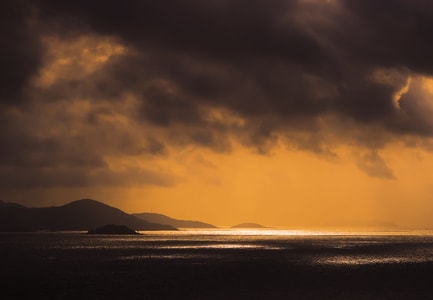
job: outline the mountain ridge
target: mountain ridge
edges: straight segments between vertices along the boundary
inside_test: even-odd
[[[126,213],[116,208],[92,199],[80,199],[61,206],[30,208],[19,205],[3,205],[5,202],[0,205],[0,231],[24,231],[47,230],[87,230],[109,224],[123,225],[138,230],[178,230],[174,226],[148,222]]]
[[[163,214],[155,213],[144,212],[142,213],[136,213],[132,214],[132,215],[149,222],[152,222],[170,225],[179,228],[217,228],[216,226],[211,224],[199,221],[187,220],[183,220],[177,219],[167,216]]]

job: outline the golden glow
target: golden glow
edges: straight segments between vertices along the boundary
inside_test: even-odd
[[[140,109],[140,100],[131,95],[122,95],[122,100],[110,102],[103,99],[74,99],[67,101],[56,101],[47,105],[36,101],[30,115],[23,111],[11,112],[20,123],[38,124],[29,128],[35,138],[46,139],[72,139],[79,136],[83,147],[89,147],[101,153],[104,168],[90,170],[89,181],[101,175],[106,182],[91,182],[93,186],[14,191],[23,200],[35,193],[42,199],[59,201],[58,205],[84,197],[96,199],[132,213],[150,211],[166,214],[174,218],[198,220],[224,226],[229,226],[245,222],[256,222],[267,226],[300,227],[322,227],[357,226],[368,227],[396,225],[402,227],[433,227],[433,212],[431,172],[433,168],[433,153],[428,151],[428,147],[418,148],[416,137],[411,148],[403,141],[391,140],[375,149],[369,149],[356,140],[368,132],[358,123],[340,120],[338,116],[322,116],[315,119],[319,131],[317,135],[289,126],[273,133],[275,138],[268,153],[259,156],[255,151],[240,144],[243,134],[223,133],[232,147],[217,152],[179,140],[195,129],[184,125],[173,125],[169,132],[162,128],[131,117]],[[117,41],[107,37],[83,36],[75,39],[63,40],[49,36],[44,41],[48,51],[42,69],[32,83],[38,87],[47,88],[64,79],[81,80],[90,74],[99,70],[112,59],[126,53],[127,49]],[[378,70],[370,78],[376,82],[401,87],[393,99],[395,108],[401,111],[400,100],[414,88],[419,88],[431,98],[433,94],[433,78],[410,76],[404,77],[394,70]],[[252,121],[220,107],[200,107],[204,122],[231,127],[234,131],[253,125]],[[332,97],[336,92],[335,88],[320,77],[305,77],[314,88],[315,96]],[[165,91],[169,95],[177,95],[180,89],[165,79],[158,78],[142,83]],[[155,137],[166,147],[163,154],[140,151],[147,147],[147,137]],[[130,141],[136,149],[125,151]],[[69,195],[60,201],[59,195]],[[374,132],[380,135],[384,129]],[[149,177],[153,181],[145,183]]]
[[[185,151],[169,150],[168,157],[150,158],[146,156],[120,159],[108,156],[106,160],[114,172],[121,172],[127,170],[144,168],[167,173],[176,178],[173,185],[163,186],[141,185],[132,180],[121,185],[81,188],[55,188],[37,192],[47,199],[55,199],[64,203],[83,197],[95,198],[129,212],[151,211],[166,214],[175,218],[199,220],[223,226],[230,226],[244,222],[254,222],[269,226],[297,228],[308,227],[343,227],[348,226],[375,227],[388,226],[394,224],[402,228],[431,228],[433,211],[431,173],[433,166],[433,153],[415,148],[408,148],[398,142],[388,145],[380,154],[395,174],[395,179],[387,179],[372,177],[361,171],[353,162],[358,158],[354,150],[344,146],[335,150],[339,159],[332,161],[323,159],[311,153],[285,149],[281,147],[276,148],[273,155],[264,156],[258,155],[241,146],[235,146],[230,154],[220,154],[198,148]],[[59,200],[58,194],[70,197]]]
[[[408,92],[412,82],[412,78],[410,77],[408,77],[406,85],[394,95],[393,100],[394,107],[398,110],[401,110],[400,104],[400,100],[403,95]]]
[[[393,69],[376,69],[371,76],[372,80],[378,83],[393,86],[401,86],[401,81],[405,82],[404,86],[403,86],[394,94],[393,99],[393,104],[396,110],[401,110],[400,104],[400,100],[403,95],[408,92],[412,82],[412,77],[408,76],[404,77],[400,72]]]
[[[202,150],[171,154],[169,158],[153,161],[150,166],[169,169],[171,174],[182,179],[174,187],[136,186],[113,188],[97,197],[130,212],[150,211],[162,213],[181,219],[197,219],[220,225],[230,226],[241,222],[252,221],[270,226],[311,227],[325,226],[329,227],[350,226],[372,227],[393,224],[404,227],[417,226],[428,226],[433,209],[430,199],[431,184],[429,178],[433,164],[433,155],[429,152],[404,148],[400,145],[396,144],[384,150],[383,156],[388,158],[387,162],[396,174],[396,179],[390,180],[370,177],[359,169],[352,162],[355,158],[347,148],[337,152],[342,155],[338,163],[318,158],[312,154],[308,154],[298,151],[288,151],[280,148],[271,156],[259,156],[242,147],[237,147],[231,155],[216,154]],[[413,177],[414,169],[419,176]],[[96,190],[90,193],[100,195]],[[143,159],[143,166],[147,162]]]
[[[431,77],[422,77],[422,85],[425,90],[429,93],[433,95],[433,78]]]
[[[205,115],[204,119],[209,122],[212,123],[218,123],[231,126],[236,126],[241,127],[245,125],[245,121],[242,117],[237,116],[232,112],[226,109],[218,108],[220,109],[213,108],[204,109],[203,113],[205,114]]]
[[[42,87],[46,88],[50,86],[58,79],[80,79],[94,72],[98,69],[112,57],[122,55],[126,50],[123,46],[111,38],[88,36],[80,36],[79,38],[63,40],[55,37],[46,37],[43,41],[47,49],[47,53],[45,59],[45,66],[40,70],[38,75],[34,80],[34,85],[38,87]]]

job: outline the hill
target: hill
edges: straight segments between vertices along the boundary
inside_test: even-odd
[[[0,208],[9,207],[25,208],[25,206],[15,203],[11,202],[7,202],[0,200]]]
[[[266,227],[256,223],[243,223],[230,227],[233,228],[243,228],[247,229],[252,228],[250,229],[255,228],[266,228]]]
[[[35,230],[86,230],[102,226],[108,224],[123,225],[138,230],[176,230],[176,227],[148,222],[126,213],[118,209],[94,200],[88,199],[81,199],[62,206],[56,207],[29,208],[18,205],[0,205],[0,231],[16,231],[15,228],[21,229],[18,231]]]
[[[152,222],[156,223],[165,224],[175,227],[180,228],[217,228],[217,227],[211,224],[206,223],[198,221],[184,220],[180,220],[172,218],[162,214],[152,213],[148,213],[144,212],[146,213],[137,213],[132,215],[148,222]]]

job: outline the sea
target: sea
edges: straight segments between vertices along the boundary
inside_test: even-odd
[[[264,229],[226,229],[192,230],[182,229],[178,231],[162,231],[142,232],[138,235],[88,235],[84,232],[0,233],[1,276],[3,299],[433,299],[433,231],[331,231]]]

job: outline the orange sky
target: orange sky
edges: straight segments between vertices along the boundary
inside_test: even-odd
[[[286,227],[357,226],[370,227],[395,224],[401,228],[433,228],[433,143],[433,68],[429,71],[427,63],[421,65],[412,50],[424,49],[422,38],[401,27],[399,39],[387,39],[389,26],[380,19],[364,20],[363,5],[335,1],[306,1],[256,5],[257,14],[243,14],[234,7],[215,2],[197,7],[217,21],[222,16],[240,15],[230,20],[230,29],[209,23],[207,27],[218,33],[205,44],[203,33],[194,22],[212,22],[212,18],[187,17],[188,9],[178,19],[164,13],[164,7],[148,5],[162,16],[151,25],[126,22],[112,27],[95,13],[94,19],[84,14],[79,16],[87,27],[73,23],[71,30],[43,17],[44,7],[35,7],[34,14],[24,16],[19,38],[39,47],[38,63],[18,87],[20,97],[15,104],[0,105],[1,122],[8,125],[1,140],[6,141],[0,171],[4,179],[0,190],[2,199],[31,206],[60,205],[81,198],[93,198],[131,213],[149,211],[166,214],[174,218],[199,220],[223,226],[244,222],[256,222],[264,225]],[[340,24],[356,19],[351,28],[356,30],[358,40]],[[378,48],[364,41],[374,39],[382,41]],[[74,14],[59,5],[59,13]],[[399,42],[413,46],[405,49]],[[279,4],[288,10],[282,13]]]
[[[268,156],[260,156],[245,149],[238,149],[229,155],[217,155],[197,152],[173,161],[182,179],[180,183],[174,187],[143,188],[137,187],[126,190],[125,197],[131,200],[120,203],[116,201],[120,195],[112,200],[107,196],[106,200],[131,212],[150,210],[185,219],[201,219],[219,225],[231,225],[238,222],[251,221],[273,226],[322,226],[357,225],[376,226],[386,222],[405,227],[432,227],[433,204],[430,197],[433,189],[431,173],[433,166],[433,156],[430,152],[403,148],[397,146],[383,151],[395,175],[395,179],[372,178],[357,168],[351,155],[344,156],[336,161],[332,161],[301,152],[276,149]]]
[[[356,156],[351,149],[343,147],[337,151],[339,157],[330,159],[305,152],[285,149],[281,146],[272,149],[271,154],[259,155],[239,145],[230,153],[219,154],[199,149],[185,150],[151,162],[155,167],[160,168],[178,178],[173,186],[143,186],[132,184],[111,188],[107,186],[70,189],[60,189],[56,188],[39,191],[42,206],[49,199],[58,205],[83,197],[94,198],[131,213],[147,211],[162,213],[176,218],[201,220],[222,226],[229,226],[242,222],[256,222],[270,226],[291,227],[313,227],[364,226],[371,227],[394,224],[402,228],[431,228],[433,224],[430,217],[433,212],[431,172],[433,165],[433,155],[429,152],[394,144],[380,152],[386,158],[386,163],[393,171],[395,179],[371,177],[356,166]],[[31,197],[33,191],[23,196]]]

